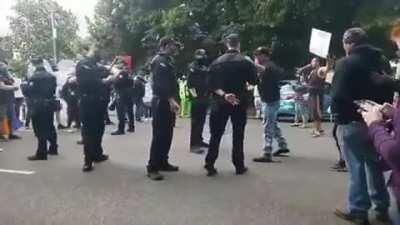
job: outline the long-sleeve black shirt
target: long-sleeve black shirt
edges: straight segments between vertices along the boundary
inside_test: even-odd
[[[173,62],[171,57],[163,53],[158,53],[153,59],[151,63],[152,80],[152,84],[153,96],[156,96],[160,98],[165,99],[173,98],[177,96],[177,85],[178,87],[177,79],[174,72],[174,67]]]
[[[207,96],[208,92],[208,87],[209,71],[208,67],[204,65],[200,65],[199,63],[195,62],[189,65],[188,80],[188,88],[191,89],[195,89],[197,96],[198,97],[202,97]]]
[[[247,83],[252,85],[256,85],[258,81],[257,78],[257,72],[254,63],[247,59],[237,51],[233,50],[228,50],[226,54],[223,55],[217,59],[213,62],[210,68],[210,75],[209,86],[211,91],[222,89],[226,93],[232,93],[239,97],[241,101],[246,100]]]

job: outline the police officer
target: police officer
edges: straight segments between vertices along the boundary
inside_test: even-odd
[[[68,118],[67,127],[70,128],[72,124],[72,122],[75,122],[74,127],[75,128],[80,129],[81,125],[79,114],[79,105],[78,90],[78,86],[76,82],[73,81],[76,80],[75,74],[71,74],[67,79],[60,92],[60,97],[64,99],[64,100],[67,104],[67,116]]]
[[[209,145],[203,141],[203,130],[206,118],[209,102],[209,95],[207,87],[207,83],[209,76],[209,70],[207,64],[207,55],[205,49],[199,49],[195,51],[195,61],[189,65],[188,82],[188,86],[190,94],[192,100],[191,117],[191,126],[190,147],[190,151],[197,154],[201,154],[205,151],[201,147],[209,147]]]
[[[150,159],[147,168],[149,178],[153,180],[162,180],[163,176],[158,172],[161,171],[173,172],[179,170],[179,168],[170,164],[168,158],[172,140],[176,114],[179,110],[179,105],[176,101],[177,91],[177,79],[174,73],[174,66],[172,57],[178,53],[179,44],[173,39],[168,37],[165,37],[160,40],[160,51],[153,59],[151,63],[152,79],[152,88],[153,92],[152,107],[153,119],[152,123],[153,129],[153,135],[150,152]]]
[[[39,58],[35,58],[31,61],[35,69],[34,74],[26,81],[28,82],[21,85],[24,94],[31,107],[31,118],[34,132],[38,140],[38,145],[36,154],[27,158],[32,161],[38,160],[47,160],[47,155],[58,155],[57,134],[53,123],[54,119],[55,105],[56,105],[55,94],[57,85],[55,76],[47,72],[43,65],[43,59]],[[46,146],[48,141],[50,144],[49,148]]]
[[[103,154],[102,141],[105,128],[105,123],[104,119],[106,114],[108,101],[108,84],[110,81],[104,78],[108,75],[106,69],[98,65],[100,58],[100,52],[96,47],[92,47],[89,52],[86,58],[79,62],[76,67],[76,76],[80,98],[80,115],[82,123],[82,127],[81,131],[85,157],[84,160],[83,172],[88,172],[93,170],[93,162],[102,162],[108,160],[108,155]]]
[[[128,68],[123,62],[120,66],[122,70],[118,73],[114,81],[114,87],[116,94],[116,109],[119,122],[118,126],[118,130],[112,133],[112,135],[121,135],[125,134],[125,130],[126,114],[128,117],[128,121],[129,125],[128,132],[135,132],[135,124],[133,110],[133,93],[134,81],[131,75],[129,73]]]
[[[214,95],[214,100],[211,107],[210,124],[211,137],[209,150],[205,162],[205,167],[208,176],[213,176],[218,173],[214,166],[216,160],[218,156],[220,142],[224,132],[226,124],[229,118],[231,119],[233,131],[232,156],[233,163],[236,169],[236,174],[240,175],[247,172],[244,162],[244,156],[243,147],[244,135],[247,117],[247,109],[249,101],[246,97],[247,84],[255,85],[257,82],[257,75],[255,65],[240,53],[240,42],[238,34],[232,34],[227,37],[227,52],[213,62],[210,68],[210,87]]]

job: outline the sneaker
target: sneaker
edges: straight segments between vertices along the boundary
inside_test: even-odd
[[[322,136],[322,133],[319,131],[313,130],[311,134],[313,136],[311,137],[317,138]]]
[[[344,210],[340,209],[336,209],[334,213],[336,216],[342,219],[353,223],[359,225],[370,225],[368,218],[363,218],[359,216],[354,215],[349,213]]]
[[[147,177],[154,181],[160,181],[164,179],[164,176],[157,171],[150,171],[147,173]]]
[[[290,153],[290,150],[286,148],[282,148],[278,149],[275,153],[274,151],[273,156],[278,157],[282,156],[282,155]]]
[[[208,177],[213,177],[217,175],[218,173],[218,172],[214,166],[205,165],[204,168],[205,170],[206,168],[207,174]]]
[[[308,127],[308,125],[304,124],[299,127],[302,129],[307,129]]]
[[[169,172],[175,172],[179,171],[179,167],[177,166],[172,165],[168,163],[167,163],[164,165],[160,166],[160,171]]]
[[[236,175],[243,175],[247,173],[248,172],[248,168],[246,167],[239,167],[241,168],[236,168]]]
[[[301,125],[298,123],[294,123],[289,126],[291,127],[299,127]]]

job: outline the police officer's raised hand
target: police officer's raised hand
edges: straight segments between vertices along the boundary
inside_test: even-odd
[[[180,109],[180,108],[179,104],[174,100],[176,99],[170,98],[169,101],[170,107],[172,112],[177,113],[179,113]]]

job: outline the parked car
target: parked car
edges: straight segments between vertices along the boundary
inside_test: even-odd
[[[295,115],[295,99],[294,101],[295,95],[294,87],[297,83],[297,80],[285,80],[280,83],[281,87],[280,91],[281,95],[280,108],[277,114],[281,117],[294,117]],[[331,97],[329,94],[328,89],[327,91],[324,95],[323,106],[323,114],[324,118],[328,118],[330,117],[330,113]],[[306,101],[308,100],[309,96],[309,94],[305,94],[304,97]]]

